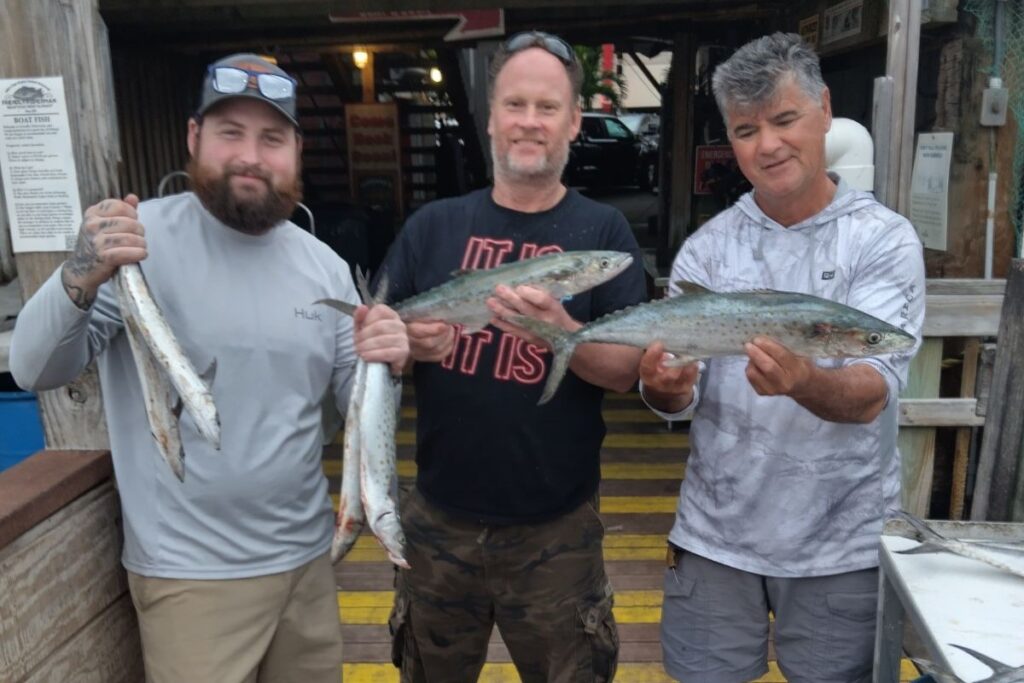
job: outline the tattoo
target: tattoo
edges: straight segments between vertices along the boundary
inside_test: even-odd
[[[98,255],[94,242],[95,236],[85,231],[84,224],[77,241],[75,251],[62,267],[61,277],[64,288],[75,305],[84,310],[88,309],[94,300],[96,295],[95,291],[88,292],[80,283],[87,279],[102,262],[102,258]]]
[[[84,288],[73,284],[68,281],[68,270],[67,266],[69,262],[66,262],[61,274],[61,280],[65,290],[69,297],[76,306],[82,310],[88,310],[96,298],[96,293],[88,294]]]

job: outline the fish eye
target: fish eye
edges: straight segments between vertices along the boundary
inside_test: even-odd
[[[868,334],[866,339],[869,345],[875,345],[879,343],[882,339],[882,335],[877,332],[873,332]]]
[[[606,258],[602,258],[600,262],[600,263],[601,268],[606,268],[610,267],[611,264],[610,259]]]

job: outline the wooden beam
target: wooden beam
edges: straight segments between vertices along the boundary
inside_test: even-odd
[[[63,75],[80,195],[84,207],[117,193],[117,166],[120,156],[115,112],[112,108],[114,86],[109,67],[110,56],[105,27],[92,0],[39,0],[29,3],[18,0],[0,0],[0,45],[0,77]],[[47,446],[56,449],[107,449],[108,442],[95,366],[91,366],[77,381],[59,390],[40,393],[39,400]],[[23,297],[27,300],[64,260],[66,252],[18,253],[16,260]],[[38,40],[39,26],[65,26],[66,30],[61,40]]]
[[[886,75],[893,78],[892,145],[887,149],[888,159],[889,186],[886,193],[887,205],[903,215],[908,215],[917,91],[917,79],[919,55],[921,3],[917,0],[889,0],[888,43]]]
[[[1000,317],[1003,306],[1003,295],[935,295],[927,294],[926,299],[926,313],[924,325],[924,337],[946,337],[959,336],[976,337],[995,336],[999,330]]]
[[[971,516],[972,520],[1007,521],[1024,521],[1024,499],[1020,478],[1024,469],[1021,462],[1021,446],[1024,435],[1024,259],[1014,259],[1011,264],[1002,314],[987,416],[987,426],[983,438],[977,473]]]
[[[928,516],[934,471],[935,427],[906,427],[899,430],[898,441],[902,470],[902,491],[903,509],[922,518]],[[908,383],[900,398],[900,405],[910,403],[909,399],[934,399],[938,397],[943,345],[942,339],[926,338],[911,364]]]
[[[696,37],[691,31],[675,35],[671,69],[671,120],[663,123],[661,128],[671,127],[670,171],[666,180],[661,183],[662,195],[669,203],[667,237],[667,250],[674,253],[684,239],[690,226],[692,207],[693,163],[693,114],[694,108],[693,86],[696,52]]]
[[[983,426],[985,421],[983,417],[976,414],[977,402],[975,398],[930,398],[904,399],[899,400],[899,427],[950,427]]]
[[[362,98],[362,103],[374,103],[376,100],[375,87],[375,76],[374,65],[375,59],[374,54],[371,50],[367,49],[367,61],[365,65],[361,70]]]
[[[970,453],[975,431],[971,428],[959,428],[956,434],[955,440],[950,502],[950,518],[956,520],[963,519],[965,507],[967,480]],[[978,339],[969,339],[964,350],[960,397],[964,399],[976,396],[979,360],[980,356],[980,343]],[[979,416],[977,398],[971,398],[974,402],[974,415]],[[985,415],[980,415],[982,422]]]

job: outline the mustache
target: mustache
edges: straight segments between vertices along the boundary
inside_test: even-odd
[[[226,168],[224,174],[227,179],[233,176],[249,176],[259,178],[269,185],[272,179],[270,172],[258,165],[252,164],[234,164]]]

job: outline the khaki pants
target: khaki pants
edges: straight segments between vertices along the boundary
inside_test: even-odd
[[[138,616],[147,683],[338,683],[341,679],[341,632],[334,574],[327,554],[292,571],[267,576],[229,580],[189,580],[150,578],[128,572],[129,587]]]

